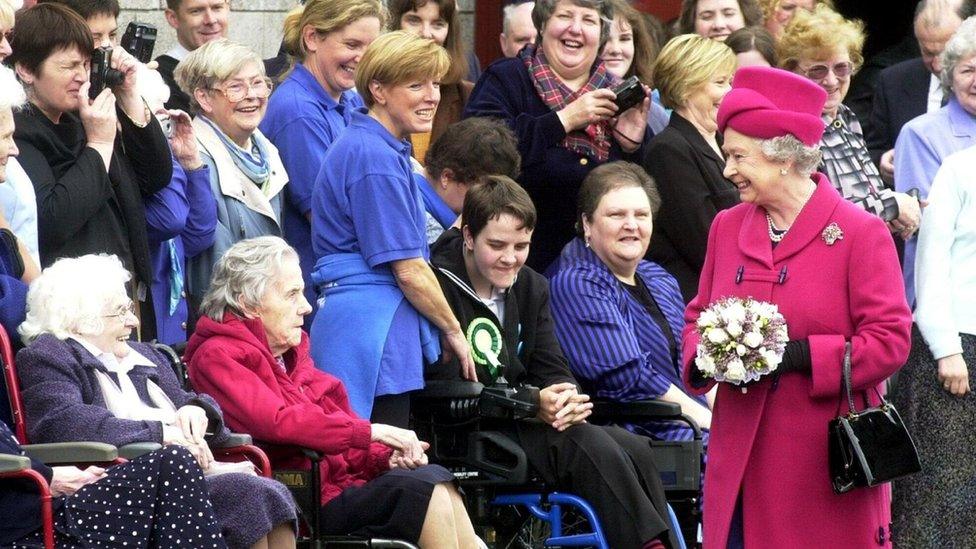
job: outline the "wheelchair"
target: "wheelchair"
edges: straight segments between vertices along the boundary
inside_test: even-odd
[[[537,389],[529,387],[509,387],[503,377],[490,387],[476,382],[430,380],[425,388],[412,396],[412,426],[420,438],[430,443],[429,459],[451,470],[465,491],[469,511],[484,540],[495,547],[609,547],[596,513],[586,501],[574,495],[550,490],[532,471],[522,448],[501,430],[506,423],[535,416],[538,411]],[[693,420],[682,415],[678,405],[659,401],[623,403],[596,400],[591,421],[601,423],[645,422],[651,420],[681,421],[690,425],[696,434],[695,440],[683,442],[651,441],[656,465],[660,470],[669,502],[669,524],[674,534],[673,538],[681,549],[697,542],[697,528],[692,528],[689,541],[684,538],[682,526],[671,507],[671,502],[688,506],[697,513],[700,489],[701,432]],[[696,524],[697,516],[693,512],[686,523],[689,527]]]
[[[261,441],[254,441],[256,445],[270,455],[285,451],[298,451],[310,464],[310,468],[292,469],[269,469],[269,475],[286,486],[294,497],[300,512],[300,526],[297,547],[304,549],[343,549],[350,548],[395,549],[418,549],[416,545],[402,540],[379,538],[366,538],[339,535],[333,536],[322,534],[322,527],[319,514],[321,487],[320,463],[323,458],[322,454],[311,449],[280,445]],[[188,389],[192,389],[189,379],[186,365],[181,358],[186,344],[179,344],[171,346],[154,342],[153,347],[168,358],[181,383]]]

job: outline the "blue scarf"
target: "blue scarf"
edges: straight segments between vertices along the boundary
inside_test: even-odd
[[[271,173],[267,144],[256,133],[251,136],[252,151],[247,151],[235,143],[214,123],[205,116],[201,114],[199,118],[213,128],[216,134],[229,152],[236,166],[243,173],[266,194]]]
[[[432,183],[428,182],[423,176],[415,173],[414,178],[417,185],[421,192],[426,212],[430,214],[445,230],[453,225],[458,216],[436,192]]]

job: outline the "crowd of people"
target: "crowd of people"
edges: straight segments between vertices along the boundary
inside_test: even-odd
[[[551,488],[580,495],[594,507],[611,548],[678,548],[650,441],[692,441],[696,430],[675,421],[591,424],[595,398],[626,402],[654,399],[675,403],[704,433],[701,542],[706,549],[777,547],[965,547],[976,537],[972,483],[976,462],[958,450],[976,413],[967,364],[976,358],[976,231],[969,173],[976,160],[976,5],[970,0],[919,0],[914,16],[915,51],[877,73],[850,97],[852,79],[864,65],[865,26],[835,10],[831,0],[683,0],[679,18],[667,27],[628,0],[512,0],[502,8],[501,58],[483,66],[466,45],[455,0],[305,0],[284,18],[280,55],[264,61],[250,46],[225,38],[235,18],[229,0],[167,0],[166,21],[175,31],[177,45],[147,64],[120,46],[118,0],[0,1],[0,323],[15,340],[29,441],[156,442],[163,448],[113,468],[52,467],[32,461],[54,493],[58,547],[295,547],[300,511],[285,485],[213,456],[232,429],[266,444],[273,468],[310,467],[301,447],[322,453],[319,511],[324,533],[398,538],[429,548],[485,547],[453,473],[427,458],[428,443],[411,430],[411,398],[431,380],[508,383],[540,410],[500,430]],[[836,494],[828,476],[827,424],[840,410],[845,349],[850,349],[852,386],[869,406],[888,388],[918,446],[923,472],[888,484]],[[786,320],[789,336],[775,373],[742,386],[713,380],[702,367],[698,324],[714,303],[736,297],[773,303]],[[0,482],[0,546],[33,547],[43,541],[38,503],[30,488]],[[152,343],[185,344],[188,390]],[[6,405],[0,402],[0,454],[22,454]],[[613,90],[636,77],[635,101]]]

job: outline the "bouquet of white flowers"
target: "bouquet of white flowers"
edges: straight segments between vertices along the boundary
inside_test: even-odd
[[[737,385],[757,380],[762,376],[776,370],[782,359],[788,339],[786,322],[776,305],[748,298],[729,297],[716,301],[700,314],[696,324],[700,339],[696,352],[695,364],[705,377]]]

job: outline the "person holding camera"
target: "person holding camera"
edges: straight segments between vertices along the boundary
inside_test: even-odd
[[[19,13],[9,61],[27,89],[29,107],[15,114],[15,137],[22,166],[34,184],[38,208],[39,246],[42,266],[49,265],[59,258],[99,253],[117,254],[134,277],[129,289],[143,322],[142,339],[155,337],[151,296],[148,290],[151,275],[143,198],[152,195],[169,183],[172,174],[171,157],[166,137],[136,90],[136,60],[124,52],[101,48],[92,52],[93,34],[83,18],[64,5],[45,2]]]
[[[697,293],[699,277],[704,262],[708,232],[712,221],[719,211],[736,205],[739,201],[737,189],[723,175],[725,159],[720,149],[722,138],[717,132],[716,120],[718,105],[731,86],[732,76],[736,68],[736,59],[732,50],[720,42],[694,34],[686,34],[671,40],[663,49],[654,67],[655,82],[665,106],[673,109],[668,126],[650,141],[643,160],[643,167],[654,180],[661,196],[661,208],[647,256],[677,279],[685,304]]]
[[[619,84],[598,56],[608,38],[614,15],[609,0],[538,0],[533,8],[532,19],[540,32],[536,42],[523,48],[516,57],[501,60],[493,64],[482,74],[470,96],[464,115],[503,119],[517,134],[522,161],[522,173],[518,180],[540,209],[535,242],[527,263],[541,273],[557,258],[563,246],[574,237],[574,210],[566,204],[575,198],[583,178],[596,166],[612,160],[639,161],[645,141],[649,100],[635,93],[636,103],[619,105],[613,88]]]

